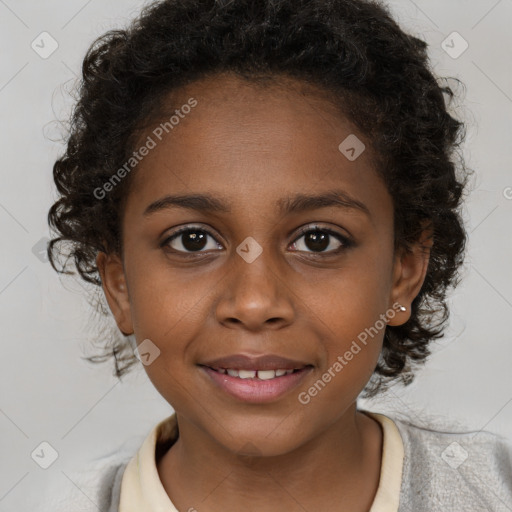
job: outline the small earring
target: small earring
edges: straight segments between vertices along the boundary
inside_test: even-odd
[[[404,312],[408,309],[404,306],[402,305],[399,305],[400,307],[399,306],[400,311]]]

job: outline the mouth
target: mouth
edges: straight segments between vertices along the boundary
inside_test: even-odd
[[[220,374],[226,374],[232,377],[246,380],[244,379],[270,380],[294,373],[299,372],[305,368],[290,369],[262,370],[248,370],[229,368],[223,368],[219,367],[215,368],[207,367]]]
[[[232,356],[223,360],[197,365],[208,378],[209,382],[229,396],[243,402],[250,403],[266,403],[278,400],[300,385],[313,369],[313,365],[273,356],[265,356],[257,358],[252,358],[244,356]]]

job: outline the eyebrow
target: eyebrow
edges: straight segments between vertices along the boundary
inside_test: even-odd
[[[285,214],[298,213],[322,208],[333,207],[360,211],[371,217],[370,211],[366,205],[360,201],[352,197],[346,192],[342,190],[333,190],[327,192],[315,195],[307,194],[299,194],[279,199],[276,204],[278,213]],[[151,203],[144,211],[143,215],[147,216],[160,211],[171,208],[181,208],[194,210],[204,212],[231,213],[231,204],[228,202],[208,194],[192,194],[190,195],[167,195]]]

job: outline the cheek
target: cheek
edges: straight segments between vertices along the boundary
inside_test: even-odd
[[[380,308],[380,304],[371,293],[366,295],[359,289],[360,296],[347,289],[338,292],[335,288],[330,290],[329,296],[318,301],[318,308],[309,312],[311,318],[316,318],[317,337],[323,341],[316,351],[323,353],[321,364],[318,368],[316,377],[303,392],[301,404],[309,402],[308,408],[321,414],[327,404],[336,404],[331,411],[332,415],[336,416],[358,397],[372,376],[380,355],[386,324],[380,317],[385,311]]]
[[[387,302],[388,287],[382,284],[381,270],[378,265],[362,265],[357,268],[344,269],[343,273],[324,281],[318,281],[315,287],[310,287],[303,292],[305,311],[320,330],[319,335],[323,341],[323,347],[326,356],[323,362],[323,371],[329,370],[337,376],[334,380],[350,382],[350,386],[356,383],[364,386],[374,369],[381,351],[383,338],[386,326]]]
[[[200,338],[205,319],[206,290],[210,290],[204,283],[179,279],[176,272],[170,272],[153,267],[141,273],[134,281],[131,290],[132,296],[131,307],[134,330],[138,344],[149,338],[159,356],[151,364],[143,366],[147,375],[160,394],[176,408],[184,407],[189,394],[187,390],[192,354],[193,341]],[[184,406],[180,404],[185,399]]]
[[[333,333],[342,333],[344,339],[357,336],[361,330],[371,327],[386,309],[388,305],[389,284],[383,276],[386,275],[386,270],[377,263],[360,261],[351,263],[339,271],[316,280],[302,290],[301,297],[307,306],[315,311],[319,318],[329,325]]]
[[[178,340],[182,338],[177,333],[202,324],[201,317],[204,321],[204,306],[212,289],[211,276],[206,275],[198,276],[181,269],[172,269],[163,262],[157,261],[145,266],[136,262],[129,273],[131,314],[137,339],[141,337],[153,337],[157,343],[165,346],[168,340]]]
[[[365,375],[369,378],[375,366],[382,348],[382,344],[386,323],[380,316],[383,312],[374,305],[364,302],[364,309],[355,301],[348,303],[339,303],[339,308],[333,300],[329,326],[331,335],[326,350],[328,355],[327,370],[338,375],[343,374],[343,379],[352,384],[361,382],[366,384]]]

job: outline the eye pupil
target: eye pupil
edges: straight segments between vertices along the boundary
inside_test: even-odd
[[[311,231],[305,235],[305,243],[309,250],[315,251],[322,252],[328,247],[329,243],[329,234],[318,231]]]
[[[199,231],[188,231],[182,234],[182,243],[186,250],[191,251],[197,251],[203,249],[206,244],[207,238],[206,233]]]

